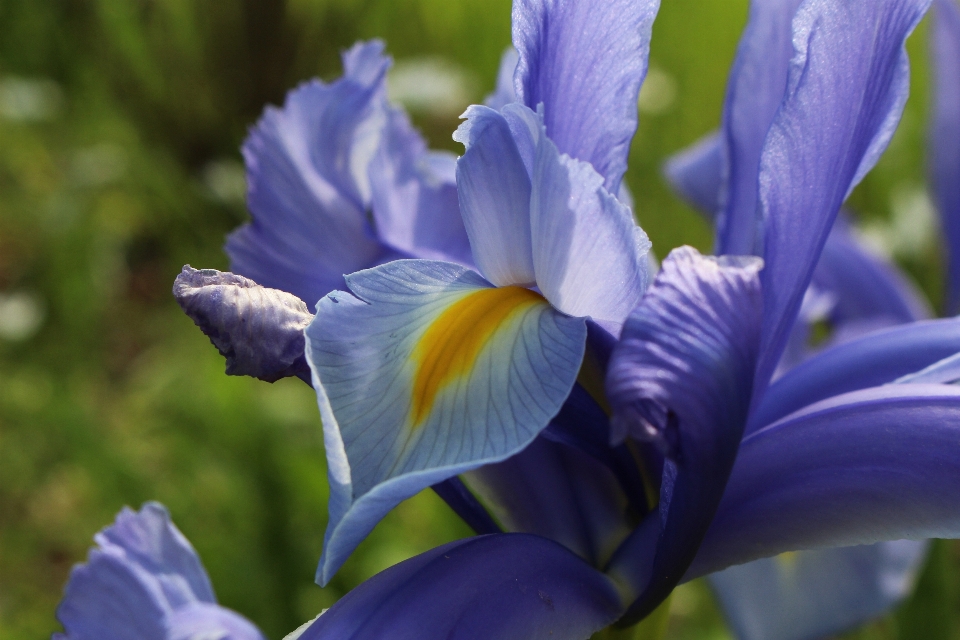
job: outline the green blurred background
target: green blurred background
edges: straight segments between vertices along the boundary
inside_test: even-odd
[[[202,555],[222,603],[244,613],[277,640],[378,570],[441,543],[470,533],[430,491],[409,500],[382,522],[326,589],[312,581],[325,525],[326,475],[319,418],[312,390],[297,380],[267,383],[224,376],[222,359],[174,303],[169,290],[182,264],[227,269],[222,237],[247,218],[239,144],[266,104],[280,104],[287,89],[312,76],[330,79],[340,74],[339,52],[361,38],[382,37],[397,62],[390,89],[411,111],[433,147],[459,150],[450,137],[462,109],[491,91],[499,57],[510,38],[510,0],[0,0],[0,639],[43,638],[58,629],[53,613],[71,566],[84,558],[92,536],[124,506],[160,499]],[[746,16],[747,0],[664,0],[654,33],[650,79],[640,101],[641,122],[627,178],[637,200],[637,214],[661,256],[680,243],[710,249],[711,229],[668,192],[659,173],[664,158],[717,126],[726,76]],[[914,63],[914,89],[902,126],[881,164],[851,200],[872,242],[895,256],[937,304],[941,282],[936,227],[924,182],[925,118],[928,100],[924,25],[909,43]],[[919,593],[896,613],[844,638],[960,638],[960,546],[939,542],[920,580]],[[680,588],[672,600],[668,638],[729,638],[707,587],[697,582]]]

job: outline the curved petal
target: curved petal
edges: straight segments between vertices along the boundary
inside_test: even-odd
[[[614,621],[623,609],[612,581],[557,543],[537,536],[522,534],[499,534],[452,542],[389,568],[348,593],[301,634],[299,640],[373,640],[383,638],[436,640],[581,640]]]
[[[758,215],[758,174],[764,141],[785,95],[790,61],[794,53],[791,24],[801,0],[755,0],[751,3],[749,21],[740,41],[728,84],[723,113],[722,141],[726,175],[725,202],[717,217],[716,254],[759,254],[762,240],[761,221]]]
[[[335,291],[320,302],[316,319],[307,330],[307,358],[312,368],[323,421],[331,490],[330,517],[317,579],[325,584],[357,544],[390,509],[423,488],[473,468],[505,459],[526,447],[559,410],[574,383],[583,354],[586,332],[584,320],[565,317],[551,308],[538,293],[516,287],[494,288],[473,272],[453,264],[416,260],[397,261],[346,277],[352,294]]]
[[[931,57],[934,73],[933,90],[933,107],[929,144],[931,177],[946,241],[946,251],[949,262],[947,273],[947,312],[952,315],[960,312],[960,7],[952,0],[937,0],[934,4],[936,21],[932,24],[931,43]]]
[[[382,144],[369,169],[373,214],[379,238],[401,252],[419,257],[452,261],[467,265],[472,263],[470,247],[459,208],[456,186],[456,159],[452,154],[428,151],[425,143],[404,112],[391,107],[387,113],[387,123]]]
[[[534,534],[554,540],[581,557],[592,566],[603,566],[631,529],[627,499],[610,470],[598,461],[575,448],[539,437],[520,453],[502,462],[482,467],[465,474],[465,479],[471,489],[481,497],[508,531]]]
[[[651,244],[645,233],[636,223],[631,211],[603,188],[603,179],[590,164],[560,154],[552,141],[542,134],[538,141],[530,203],[530,221],[533,241],[533,258],[537,284],[544,296],[559,310],[572,316],[587,317],[609,324],[620,325],[640,301],[649,281],[648,255]]]
[[[509,46],[503,51],[498,71],[495,91],[484,99],[484,104],[495,110],[499,110],[508,104],[517,102],[517,98],[514,83],[514,76],[519,59],[519,54],[513,46]]]
[[[508,119],[488,107],[472,106],[463,114],[466,119],[455,132],[454,139],[467,147],[464,155],[458,160],[456,174],[461,212],[475,262],[481,273],[491,282],[499,286],[515,285],[530,286],[535,283],[530,224],[530,174],[515,140]]]
[[[229,609],[208,603],[193,603],[175,611],[171,617],[169,634],[166,640],[197,640],[201,639],[236,640],[264,640],[264,637],[252,623]]]
[[[756,410],[752,413],[747,429],[747,433],[757,430],[803,407],[832,396],[896,381],[900,377],[917,372],[960,351],[960,319],[943,319],[917,322],[877,332],[823,351],[789,371],[768,388]]]
[[[837,213],[847,195],[879,158],[898,124],[909,90],[909,64],[903,43],[929,6],[930,0],[810,0],[801,5],[793,22],[793,41],[796,52],[790,66],[785,100],[767,136],[760,165],[760,201],[766,227],[764,241],[764,326],[757,380],[758,387],[765,386],[776,366],[822,248]]]
[[[714,219],[722,204],[721,194],[725,183],[723,164],[723,141],[719,132],[713,132],[702,138],[687,148],[671,156],[664,165],[663,172],[670,185],[676,193],[710,220]]]
[[[670,593],[689,564],[719,502],[740,441],[750,401],[762,313],[759,275],[762,262],[755,258],[707,258],[687,246],[671,252],[643,302],[629,318],[611,360],[606,382],[607,394],[614,413],[614,436],[620,440],[626,435],[656,442],[667,456],[661,488],[659,513],[646,517],[660,523],[650,582],[632,606],[624,620],[632,622],[649,613]],[[616,573],[623,564],[642,564],[643,547],[629,544],[611,563]],[[636,535],[646,538],[650,531],[641,527]]]
[[[382,42],[360,43],[344,55],[346,75],[330,85],[317,81],[307,82],[289,93],[282,109],[269,107],[242,146],[248,174],[248,205],[254,220],[229,235],[225,249],[231,260],[231,271],[250,278],[264,286],[290,292],[312,305],[329,291],[343,285],[342,275],[373,265],[383,258],[384,248],[374,237],[365,213],[371,195],[366,171],[377,149],[385,119],[384,78],[390,60],[382,55]]]
[[[562,153],[591,164],[603,176],[606,190],[616,194],[626,167],[630,143],[637,127],[637,102],[640,88],[647,70],[652,25],[659,7],[659,0],[605,0],[601,2],[572,2],[560,0],[516,0],[513,9],[513,42],[520,55],[515,77],[517,98],[528,107],[537,110],[542,103],[547,133]]]
[[[732,565],[795,550],[864,544],[886,540],[960,537],[960,388],[948,385],[900,384],[867,389],[829,399],[806,408],[750,436],[743,441],[722,502],[686,578],[691,578]]]
[[[303,331],[313,318],[303,301],[286,292],[262,287],[251,280],[228,272],[224,273],[214,270],[196,270],[186,265],[175,280],[173,292],[180,306],[210,340],[227,361],[226,371],[227,375],[249,375],[270,382],[289,376],[300,376],[308,380],[309,369],[305,359]]]
[[[708,576],[728,622],[739,640],[812,640],[832,635],[859,625],[887,611],[910,593],[926,554],[927,542],[901,540],[867,545],[790,553],[733,567]]]

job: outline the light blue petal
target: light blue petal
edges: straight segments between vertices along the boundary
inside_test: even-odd
[[[630,143],[637,126],[637,103],[639,91],[647,70],[652,25],[659,7],[659,0],[606,0],[595,2],[552,0],[516,0],[513,10],[513,42],[520,55],[515,78],[518,100],[530,108],[537,110],[542,103],[547,133],[563,153],[591,164],[603,176],[607,190],[616,194],[626,167]]]
[[[604,189],[603,179],[590,164],[560,155],[555,144],[545,135],[540,135],[533,177],[530,211],[535,274],[538,288],[556,309],[573,316],[588,318],[619,326],[640,301],[649,282],[648,255],[651,244],[645,233],[636,223],[630,210]]]
[[[289,93],[283,109],[269,107],[244,143],[243,152],[248,174],[248,205],[254,220],[229,235],[225,249],[231,259],[231,271],[250,278],[264,286],[289,292],[312,305],[327,292],[343,285],[342,275],[373,265],[384,258],[385,248],[375,238],[365,213],[371,199],[367,170],[379,143],[385,120],[384,76],[390,60],[382,55],[383,43],[358,44],[344,56],[346,75],[330,85],[317,81],[307,82]]]
[[[853,628],[883,613],[898,603],[912,591],[918,571],[924,560],[927,542],[901,540],[860,546],[796,552],[733,567],[708,576],[728,622],[739,640],[815,640]]]
[[[370,181],[372,189],[373,213],[379,238],[398,250],[412,256],[458,262],[469,266],[472,262],[470,247],[459,208],[456,184],[456,157],[449,153],[428,151],[425,143],[404,112],[398,109],[389,108],[387,124],[379,151],[370,166]]]
[[[856,391],[813,404],[744,439],[722,501],[686,579],[787,551],[867,544],[887,540],[960,537],[960,390],[953,385],[897,384]]]
[[[514,83],[514,77],[520,55],[514,47],[510,46],[503,51],[497,76],[495,91],[484,99],[484,104],[498,111],[508,104],[517,102],[517,98]]]
[[[728,84],[723,115],[722,137],[725,178],[725,201],[717,216],[716,232],[716,254],[760,254],[762,230],[758,206],[758,176],[763,145],[774,118],[783,100],[787,85],[787,77],[794,48],[791,38],[791,24],[801,0],[754,0],[751,4],[749,21],[740,41]]]
[[[193,603],[175,611],[170,619],[170,629],[167,640],[264,640],[264,636],[251,622],[231,610],[210,603]]]
[[[275,289],[267,289],[244,277],[214,270],[196,270],[187,265],[175,280],[173,292],[182,309],[208,337],[226,359],[226,374],[231,375],[249,375],[270,382],[289,376],[299,376],[308,379],[309,369],[305,359],[303,331],[313,318],[303,301],[291,294]]]
[[[346,278],[352,294],[335,291],[320,302],[317,318],[307,330],[307,357],[313,371],[324,427],[331,490],[329,523],[317,579],[324,585],[360,541],[391,508],[422,489],[464,471],[507,458],[527,446],[559,410],[574,383],[583,354],[586,332],[584,320],[566,317],[550,307],[539,295],[521,288],[493,288],[475,273],[454,264],[416,260],[392,262]]]
[[[763,286],[764,296],[764,328],[757,382],[760,388],[767,383],[778,361],[820,253],[841,204],[852,189],[872,167],[886,147],[900,119],[909,89],[909,64],[903,44],[929,6],[930,0],[809,0],[800,6],[793,23],[793,42],[796,52],[790,64],[786,96],[765,141],[760,168],[760,200],[765,222]]]
[[[508,121],[502,114],[487,107],[471,106],[463,116],[467,119],[456,131],[453,138],[466,146],[466,153],[457,161],[457,179],[460,207],[475,263],[486,279],[499,286],[514,285],[531,286],[535,283],[530,226],[530,170],[524,162]]]
[[[762,315],[762,296],[758,275],[763,263],[756,257],[704,257],[688,246],[670,253],[643,301],[630,316],[612,356],[606,379],[606,392],[613,411],[613,436],[620,441],[626,436],[655,443],[667,458],[661,480],[659,511],[650,514],[634,534],[612,561],[611,568],[619,575],[644,578],[634,567],[651,566],[649,584],[632,584],[641,594],[628,611],[626,619],[634,622],[652,611],[672,590],[689,565],[717,507],[738,450],[750,403]]]
[[[960,312],[960,9],[954,0],[935,0],[935,19],[931,33],[931,60],[934,72],[933,89],[933,109],[930,127],[930,173],[942,225],[945,233],[946,249],[948,260],[946,300],[946,311],[952,315]]]
[[[671,187],[685,200],[710,220],[714,220],[722,205],[722,193],[725,188],[723,149],[723,141],[719,132],[714,132],[702,138],[689,147],[675,154],[668,159],[663,168],[664,174]]]

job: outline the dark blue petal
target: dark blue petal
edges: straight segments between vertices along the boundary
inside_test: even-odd
[[[628,499],[610,469],[592,457],[570,446],[539,437],[520,453],[500,463],[485,466],[464,474],[465,482],[482,498],[507,531],[535,534],[554,540],[583,558],[592,566],[603,566],[634,525],[629,519]]]
[[[630,622],[652,611],[678,582],[692,558],[716,508],[739,445],[750,402],[762,314],[759,271],[763,263],[757,258],[705,258],[689,247],[673,250],[639,307],[629,317],[612,358],[606,381],[607,394],[614,413],[613,424],[614,438],[628,436],[657,443],[668,459],[662,480],[659,512],[646,517],[660,523],[651,581],[641,595],[626,617]],[[633,555],[643,550],[632,547],[612,562],[617,573],[621,564],[641,562]]]
[[[367,169],[377,150],[386,116],[384,77],[390,60],[382,55],[383,43],[358,44],[344,55],[345,76],[330,85],[317,81],[306,83],[289,93],[283,109],[269,107],[242,146],[248,173],[248,204],[254,220],[229,235],[225,249],[231,259],[231,270],[270,288],[285,290],[306,301],[310,308],[330,290],[343,286],[343,274],[371,266],[387,258],[384,247],[376,239],[365,214],[371,198]]]
[[[637,126],[637,99],[647,68],[652,25],[659,6],[659,0],[605,0],[601,2],[585,2],[554,0],[515,0],[513,11],[513,42],[520,55],[515,77],[518,100],[533,110],[542,104],[547,133],[562,153],[591,164],[604,177],[606,190],[616,194],[626,167],[630,143]]]
[[[449,153],[428,151],[425,143],[404,112],[391,107],[387,113],[387,124],[380,149],[369,167],[373,213],[379,238],[401,252],[419,257],[451,261],[472,266],[470,247],[459,208],[456,184],[456,157]]]
[[[867,545],[790,553],[733,567],[708,576],[727,620],[739,640],[810,640],[833,635],[859,625],[883,613],[898,603],[912,591],[918,570],[924,559],[927,542],[900,540]]]
[[[522,534],[499,534],[452,542],[389,568],[353,590],[305,630],[298,640],[516,640],[581,640],[616,620],[623,608],[612,582],[559,544],[537,536]]]
[[[946,241],[946,251],[949,261],[947,276],[947,297],[946,310],[952,315],[960,312],[960,9],[953,0],[938,0],[934,3],[936,20],[933,24],[931,36],[934,97],[930,136],[930,165],[932,182]]]
[[[231,375],[247,375],[271,382],[287,376],[299,376],[308,381],[310,373],[304,354],[305,341],[303,331],[313,318],[303,301],[291,294],[275,289],[267,289],[244,277],[214,270],[196,270],[186,265],[175,281],[173,293],[184,312],[197,324],[226,359],[226,374]]]
[[[758,174],[764,141],[785,95],[790,61],[794,53],[791,24],[801,0],[755,0],[751,5],[749,21],[740,42],[728,84],[723,117],[722,138],[726,180],[725,202],[717,217],[716,254],[760,254],[762,235],[758,206]]]
[[[808,407],[744,439],[719,509],[686,577],[690,578],[786,551],[873,543],[886,540],[960,537],[960,388],[949,385],[899,384],[867,389],[835,397]]]
[[[903,43],[929,6],[930,0],[810,0],[801,6],[793,22],[793,41],[796,52],[790,66],[785,100],[767,136],[760,166],[760,205],[765,218],[764,254],[764,330],[757,380],[758,387],[765,385],[776,366],[822,248],[837,213],[848,193],[877,161],[898,124],[909,89],[909,65]]]
[[[751,418],[746,432],[757,430],[800,408],[831,396],[892,382],[903,376],[916,372],[960,351],[960,319],[923,321],[880,331],[862,338],[825,350],[789,371],[769,387]]]
[[[664,166],[664,174],[673,189],[685,200],[710,220],[714,220],[722,204],[721,195],[725,181],[723,173],[723,141],[718,131],[706,136],[687,148],[670,157]]]

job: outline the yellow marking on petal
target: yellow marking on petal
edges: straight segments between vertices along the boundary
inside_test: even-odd
[[[436,397],[444,386],[471,371],[480,353],[497,331],[514,315],[538,304],[547,304],[542,296],[530,290],[514,286],[484,289],[468,294],[443,311],[423,334],[413,352],[413,358],[417,366],[412,393],[411,422],[415,428],[430,414]]]
[[[798,554],[794,551],[789,552],[784,552],[774,557],[781,568],[788,571],[792,571],[796,566],[798,559]]]

